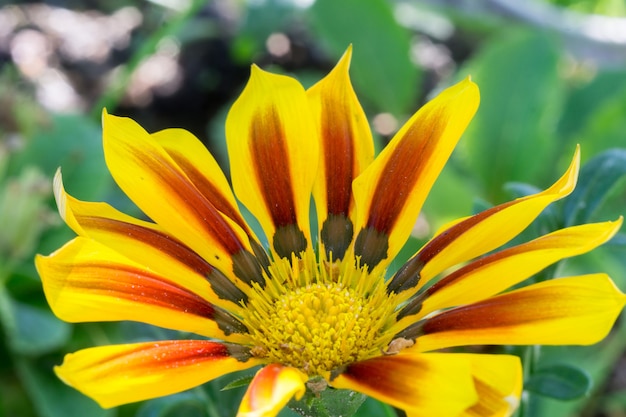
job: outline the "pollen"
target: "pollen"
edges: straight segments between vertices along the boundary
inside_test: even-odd
[[[265,287],[257,286],[246,307],[244,322],[248,326],[253,345],[251,351],[253,355],[266,358],[271,362],[296,367],[310,376],[326,376],[332,371],[354,362],[380,355],[390,342],[392,334],[387,331],[395,321],[394,314],[395,303],[385,291],[383,277],[370,275],[365,269],[346,262],[328,263],[317,263],[312,253],[300,258],[293,257],[291,261],[284,258],[270,265]]]

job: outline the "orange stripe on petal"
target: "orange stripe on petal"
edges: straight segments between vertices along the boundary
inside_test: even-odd
[[[314,194],[321,234],[320,239],[327,257],[332,253],[333,259],[341,259],[352,242],[354,230],[354,203],[352,193],[352,182],[372,161],[374,153],[373,140],[366,117],[353,90],[348,73],[352,49],[348,49],[334,69],[324,79],[306,91],[316,121],[321,127],[321,149],[320,168],[315,185]]]
[[[361,257],[362,262],[373,268],[383,261],[383,268],[396,255],[407,239],[429,191],[454,148],[458,140],[478,108],[479,98],[478,87],[467,79],[443,92],[417,112],[401,129],[376,159],[354,182],[353,187],[357,208],[357,216],[355,254]]]
[[[290,257],[292,252],[298,254],[310,246],[309,214],[310,196],[317,169],[319,150],[319,141],[316,127],[313,122],[304,90],[298,82],[288,77],[267,73],[253,65],[250,80],[238,100],[233,105],[226,120],[226,133],[233,184],[237,196],[259,221],[272,245],[273,252],[282,257]]]
[[[173,281],[171,275],[161,276],[149,268],[141,266],[116,252],[94,241],[79,236],[48,257],[38,256],[36,260],[37,269],[42,279],[45,294],[51,308],[57,317],[69,322],[83,322],[131,320],[177,330],[190,332],[234,342],[245,342],[249,339],[243,333],[248,331],[237,319],[207,301],[207,288],[180,285],[192,281],[180,276],[178,282]]]
[[[209,300],[218,305],[238,309],[239,300],[247,300],[246,294],[233,282],[196,253],[173,237],[165,233],[158,225],[133,218],[118,211],[104,203],[93,203],[77,200],[64,191],[60,171],[54,177],[54,193],[61,216],[72,229],[79,235],[93,239],[123,254],[129,254],[133,261],[141,264],[165,276],[173,276],[182,281],[188,279],[187,286],[205,289],[208,280],[215,295],[209,296]],[[226,303],[220,299],[230,300],[236,303]]]
[[[413,349],[428,351],[455,346],[491,344],[513,345],[540,344],[546,345],[563,344],[586,345],[596,343],[607,335],[626,303],[626,296],[618,290],[608,276],[604,274],[590,275],[557,279],[540,283],[477,303],[449,310],[417,324],[415,328],[405,330],[400,336],[417,339]]]
[[[399,315],[416,314],[398,322],[397,329],[408,325],[406,320],[415,321],[437,310],[454,306],[473,303],[499,293],[520,282],[559,260],[587,252],[607,241],[618,231],[622,223],[621,219],[617,221],[576,226],[560,230],[526,243],[497,252],[475,261],[450,274],[430,287],[412,301],[408,305]]]
[[[411,289],[403,295],[406,299],[418,291],[421,287],[447,268],[488,252],[506,243],[524,230],[548,205],[572,192],[575,186],[580,162],[580,153],[578,147],[571,163],[565,174],[549,188],[542,192],[493,207],[475,215],[455,222],[451,225],[445,227],[400,269],[388,285],[388,290],[398,293]]]
[[[184,243],[221,271],[230,276],[236,275],[247,282],[262,280],[261,267],[250,262],[252,257],[245,233],[234,223],[221,214],[194,185],[172,158],[153,138],[131,119],[112,116],[103,113],[105,159],[111,173],[118,184],[137,206],[168,233]]]
[[[471,363],[466,358],[451,354],[432,353],[426,354],[410,354],[403,353],[396,355],[379,357],[348,365],[342,373],[330,383],[336,388],[349,389],[360,392],[406,411],[408,415],[416,417],[445,416],[459,415],[463,411],[475,404],[478,400],[471,372]]]
[[[256,157],[253,160],[256,178],[258,178],[265,203],[274,225],[278,228],[291,225],[297,223],[295,203],[291,185],[293,181],[289,168],[284,162],[290,159],[284,144],[286,140],[276,108],[271,106],[265,113],[258,113],[253,117],[249,152]]]
[[[233,358],[224,344],[203,340],[177,340],[97,347],[82,350],[66,356],[62,365],[55,368],[57,375],[67,384],[75,388],[96,401],[105,408],[158,397],[180,392],[197,386],[225,374],[249,368],[259,363],[253,359],[243,362]]]
[[[248,226],[242,217],[229,184],[218,163],[202,142],[189,132],[183,129],[165,129],[151,135],[173,159],[203,196],[214,205],[216,209],[230,218],[250,236],[253,236]]]
[[[298,400],[303,396],[306,390],[305,382],[307,381],[308,377],[297,369],[276,364],[270,364],[259,370],[250,384],[241,403],[237,417],[275,417],[289,401],[294,397]]]

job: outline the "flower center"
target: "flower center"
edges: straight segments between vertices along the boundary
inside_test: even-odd
[[[372,277],[362,270],[344,263],[329,268],[307,260],[294,259],[295,268],[285,258],[270,266],[270,276],[264,288],[257,287],[246,308],[247,316],[243,320],[249,328],[252,339],[254,355],[267,358],[271,361],[298,368],[311,376],[320,375],[324,376],[332,370],[356,361],[380,354],[390,341],[390,337],[385,331],[393,321],[394,304],[385,291],[382,277]]]

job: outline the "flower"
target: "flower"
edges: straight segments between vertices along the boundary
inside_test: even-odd
[[[556,261],[589,251],[614,236],[622,220],[569,227],[495,252],[528,226],[548,205],[572,192],[579,168],[579,150],[564,175],[545,191],[505,203],[447,225],[397,271],[387,270],[407,239],[426,196],[479,105],[478,87],[468,78],[447,89],[412,116],[376,159],[366,118],[351,87],[348,73],[350,48],[333,71],[307,91],[293,78],[270,74],[253,65],[251,79],[227,116],[226,133],[234,193],[212,155],[187,130],[167,129],[150,135],[130,119],[103,114],[104,159],[117,184],[152,221],[135,219],[106,204],[80,201],[65,192],[60,173],[53,180],[60,215],[78,236],[49,256],[37,256],[36,263],[48,302],[57,317],[70,322],[131,320],[196,334],[200,338],[93,347],[69,354],[55,371],[62,380],[107,407],[180,392],[228,373],[261,365],[240,404],[240,416],[275,416],[293,397],[300,399],[306,390],[345,389],[360,392],[407,411],[408,416],[510,416],[522,391],[521,364],[516,356],[441,352],[444,348],[480,344],[592,344],[603,338],[610,330],[626,299],[605,274],[560,278],[509,291],[512,287]],[[258,220],[267,244],[244,219],[235,196]],[[311,232],[311,196],[314,200],[318,230]]]

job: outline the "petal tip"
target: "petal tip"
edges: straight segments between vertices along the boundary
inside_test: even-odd
[[[251,83],[258,80],[263,78],[267,78],[268,76],[275,75],[275,74],[269,72],[264,70],[256,64],[252,64],[251,67],[250,74],[249,83]]]
[[[580,147],[578,144],[577,146],[571,162],[566,171],[551,187],[544,191],[544,193],[556,194],[561,198],[567,196],[575,189],[577,182],[580,169]]]
[[[111,115],[107,112],[106,108],[103,108],[101,114],[101,122],[103,127],[106,121],[110,116]]]
[[[470,74],[462,80],[444,90],[438,97],[448,97],[448,99],[457,100],[462,100],[466,102],[469,108],[471,108],[471,114],[473,115],[477,109],[480,103],[480,91],[478,85],[472,81]]]
[[[351,61],[353,49],[351,44],[350,44],[338,62],[336,66],[338,68],[347,73],[349,69]]]
[[[61,168],[58,168],[54,176],[53,181],[53,192],[55,200],[59,213],[61,217],[65,222],[66,218],[66,204],[67,200],[62,178]]]
[[[621,215],[615,220],[607,222],[612,226],[610,229],[610,237],[609,239],[613,237],[619,230],[621,227],[623,223],[623,216]]]

